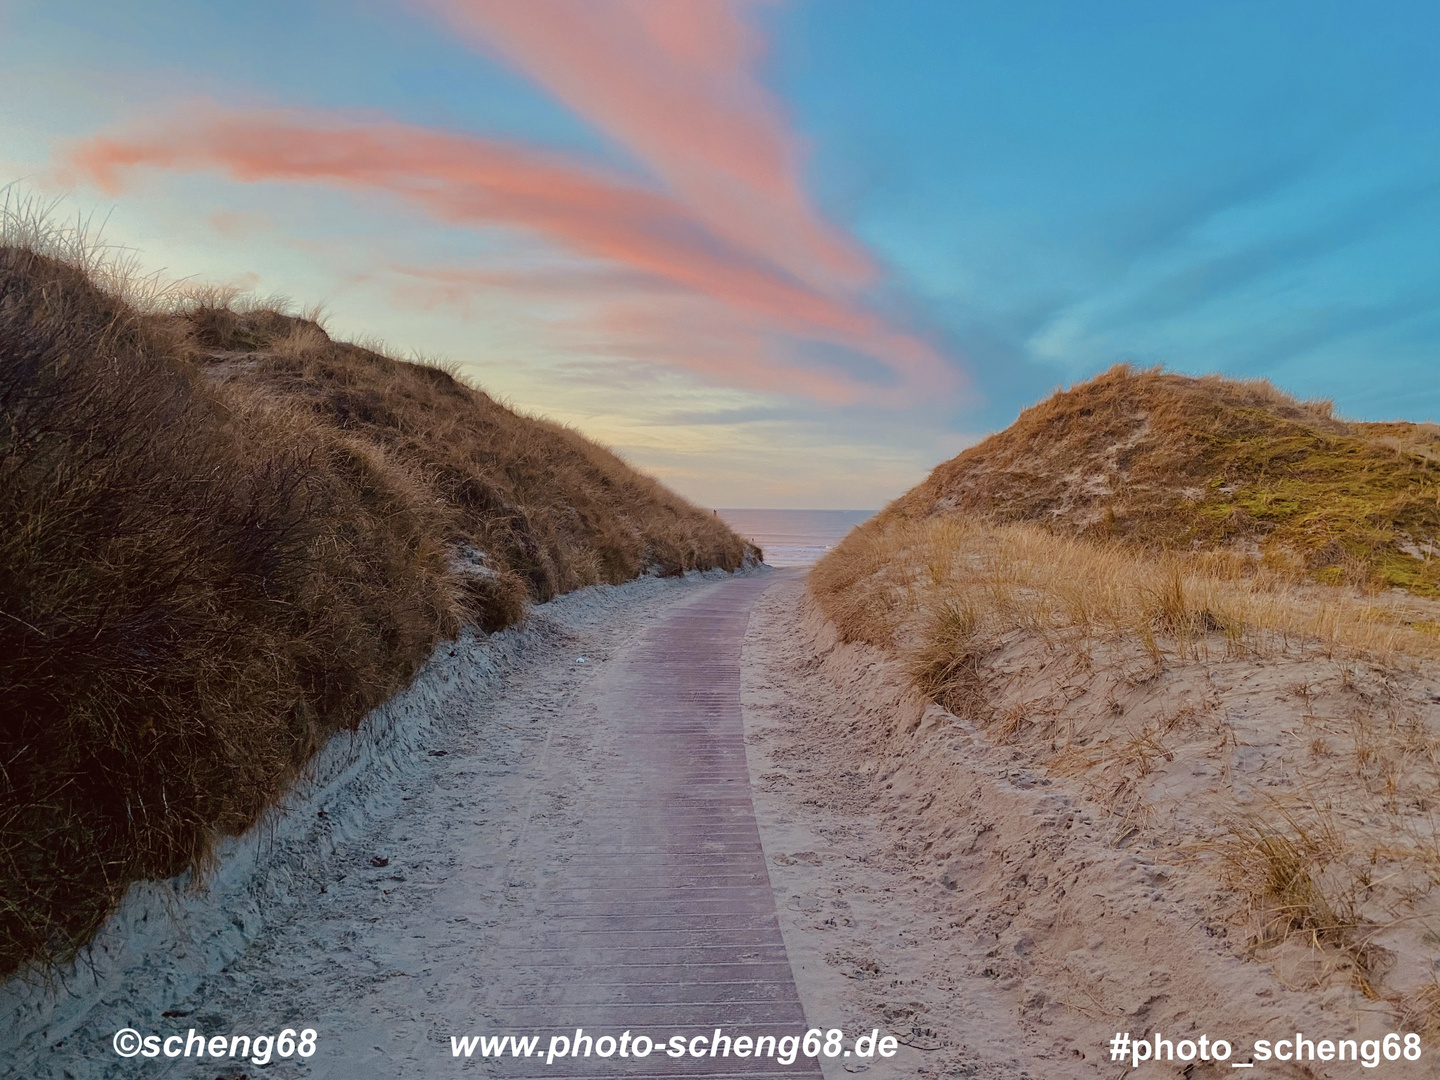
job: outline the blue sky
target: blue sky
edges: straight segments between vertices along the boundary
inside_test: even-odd
[[[515,407],[571,422],[704,504],[874,508],[1056,387],[1086,378],[1118,361],[1268,379],[1303,397],[1331,397],[1344,416],[1440,420],[1440,67],[1434,61],[1440,12],[1434,5],[745,2],[642,0],[307,0],[229,5],[0,0],[0,177],[66,196],[68,211],[110,213],[107,235],[173,275],[326,303],[333,333],[384,338],[396,352],[444,356]]]
[[[1440,13],[1433,5],[1165,4],[1094,5],[937,5],[891,20],[877,4],[828,4],[797,8],[783,19],[776,74],[815,143],[822,188],[904,277],[906,290],[968,352],[992,400],[984,414],[993,426],[1058,380],[1082,379],[1116,360],[1271,378],[1303,396],[1334,396],[1343,412],[1362,418],[1440,414],[1440,384],[1436,383],[1440,264],[1430,255],[1440,237],[1440,80],[1434,52]]]

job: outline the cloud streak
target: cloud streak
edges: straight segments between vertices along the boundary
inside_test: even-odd
[[[648,175],[637,176],[522,144],[366,117],[302,110],[239,110],[197,103],[135,128],[94,136],[71,148],[68,165],[112,193],[139,169],[222,173],[238,181],[304,183],[394,196],[443,224],[509,227],[536,233],[582,262],[558,291],[595,293],[594,304],[610,306],[588,322],[598,334],[730,386],[803,395],[827,403],[907,404],[955,389],[959,375],[928,341],[879,317],[864,301],[880,274],[865,250],[815,212],[803,190],[799,148],[781,109],[752,73],[762,43],[729,0],[532,0],[523,4],[485,0],[411,0],[535,80],[581,117],[629,150]],[[483,270],[471,267],[438,267],[431,272],[432,301],[454,303],[466,286],[544,294],[532,271]],[[826,359],[825,349],[804,349],[805,341],[842,346],[877,361],[878,378]]]
[[[924,341],[890,328],[859,305],[825,295],[753,254],[715,237],[675,199],[562,157],[492,140],[389,122],[359,122],[332,115],[289,111],[236,111],[193,106],[146,130],[90,138],[71,151],[69,164],[110,192],[117,192],[127,174],[141,166],[178,171],[219,170],[242,182],[273,181],[302,182],[389,193],[411,203],[438,220],[463,225],[505,225],[537,231],[574,252],[628,269],[713,300],[748,322],[758,320],[768,331],[845,344],[877,357],[898,376],[898,385],[884,389],[861,384],[842,371],[796,373],[789,380],[766,377],[764,387],[843,401],[878,396],[898,404],[952,381],[944,362]],[[739,365],[740,384],[756,388],[751,365]]]
[[[540,84],[566,106],[623,145],[663,179],[668,189],[717,235],[822,288],[859,289],[874,282],[878,273],[867,252],[816,214],[802,186],[800,149],[780,106],[752,74],[764,43],[740,15],[747,5],[728,0],[526,0],[414,0],[418,6],[434,11],[482,48],[504,59]]]
[[[402,301],[428,309],[447,307],[469,314],[476,297],[501,290],[522,305],[534,308],[562,305],[573,313],[545,319],[549,335],[565,354],[581,356],[604,356],[689,371],[715,383],[756,391],[797,395],[825,405],[847,405],[866,398],[862,388],[844,372],[804,369],[779,362],[763,317],[755,318],[704,297],[631,274],[572,272],[554,269],[523,271],[446,267],[393,266],[399,281],[394,294]]]

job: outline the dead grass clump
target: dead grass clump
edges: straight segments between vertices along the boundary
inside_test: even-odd
[[[1423,1037],[1433,1039],[1436,1035],[1440,1035],[1440,981],[1433,976],[1431,982],[1405,997],[1400,1003],[1400,1015],[1405,1024],[1405,1030],[1419,1032]]]
[[[979,635],[981,619],[972,607],[946,602],[935,611],[925,633],[924,642],[911,656],[910,674],[923,693],[958,715],[981,719],[987,715],[988,703],[980,664],[988,649]]]
[[[1187,592],[1186,574],[1179,566],[1171,566],[1164,571],[1159,587],[1143,590],[1153,609],[1152,623],[1157,631],[1181,639],[1191,639],[1226,629],[1224,621],[1207,607],[1193,605]]]
[[[586,584],[720,566],[732,569],[759,555],[720,523],[568,429],[515,415],[447,373],[332,341],[318,324],[272,307],[238,307],[219,294],[191,295],[169,314],[157,302],[138,309],[119,294],[136,278],[108,272],[82,235],[51,229],[33,209],[0,218],[0,250],[0,689],[0,973],[75,954],[133,882],[203,869],[218,838],[253,826],[325,740],[405,685],[436,644],[470,620],[492,631],[519,621],[528,604]]]
[[[1383,928],[1364,918],[1365,898],[1375,888],[1368,867],[1357,873],[1346,845],[1344,830],[1323,815],[1307,825],[1281,809],[1268,819],[1234,826],[1223,856],[1229,884],[1246,897],[1258,928],[1250,947],[1261,954],[1298,937],[1323,961],[1311,974],[1315,986],[1322,985],[1338,974],[1371,1000],[1386,997],[1403,1013],[1431,1008],[1425,987],[1402,996],[1380,990],[1381,982],[1393,965],[1394,956],[1373,939]]]
[[[1315,881],[1318,873],[1337,856],[1332,844],[1298,827],[1285,833],[1261,822],[1235,828],[1234,841],[1225,855],[1233,880],[1250,897],[1253,909],[1265,923],[1261,941],[1269,944],[1300,931],[1318,945],[1344,946],[1352,942],[1355,921],[1340,914]]]

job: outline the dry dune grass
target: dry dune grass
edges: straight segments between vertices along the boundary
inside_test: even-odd
[[[920,690],[1012,752],[1016,761],[1078,788],[1109,815],[1115,845],[1158,844],[1197,897],[1218,880],[1228,887],[1237,950],[1268,965],[1290,986],[1318,989],[1340,984],[1392,1006],[1415,1030],[1440,1028],[1435,964],[1440,961],[1440,805],[1440,602],[1390,587],[1369,561],[1348,586],[1317,584],[1314,562],[1213,536],[1205,546],[1075,528],[1073,518],[1056,522],[1048,502],[1009,507],[984,513],[926,512],[919,488],[848,537],[811,572],[811,591],[843,640],[871,643],[903,656]],[[1429,455],[1434,433],[1417,425],[1383,437],[1406,440],[1407,470]],[[958,490],[953,476],[928,481],[925,498]],[[1323,421],[1323,414],[1275,394],[1274,401]],[[1372,518],[1374,536],[1397,535],[1400,527]],[[1418,513],[1408,495],[1389,504],[1406,514]],[[1432,562],[1422,553],[1417,579],[1430,580]],[[1022,470],[1017,457],[1009,464],[1009,484]]]
[[[1157,651],[1160,637],[1183,658],[1195,654],[1270,655],[1293,646],[1332,657],[1363,656],[1392,665],[1440,659],[1440,609],[1431,601],[1392,592],[1314,585],[1296,573],[1227,551],[1146,552],[1117,541],[1088,541],[1027,523],[997,524],[959,517],[936,517],[917,521],[898,519],[854,532],[812,574],[813,587],[847,638],[889,647],[903,627],[917,633],[916,615],[934,624],[928,635],[996,637],[1015,629],[1040,634],[1129,634]]]
[[[203,868],[217,837],[245,830],[277,799],[324,740],[407,683],[434,645],[470,620],[492,630],[520,619],[527,604],[585,584],[719,566],[734,569],[756,554],[722,524],[569,430],[515,415],[446,373],[331,340],[316,323],[267,309],[235,310],[214,296],[178,298],[91,245],[83,229],[55,229],[32,207],[8,205],[0,234],[0,688],[0,975],[32,961],[67,957],[86,941],[132,882]]]
[[[399,362],[366,348],[331,340],[317,323],[269,308],[241,311],[206,300],[192,304],[179,324],[189,352],[212,383],[239,397],[308,416],[371,445],[424,481],[449,512],[448,539],[485,558],[465,576],[467,595],[486,629],[497,629],[518,619],[528,598],[542,601],[583,585],[623,582],[645,572],[672,574],[713,566],[736,569],[745,557],[746,547],[714,515],[702,513],[652,479],[632,469],[612,453],[557,424],[519,416],[438,366]]]

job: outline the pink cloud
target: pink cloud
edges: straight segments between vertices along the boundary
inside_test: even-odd
[[[788,380],[797,392],[820,393],[824,399],[903,401],[953,385],[953,375],[927,343],[888,327],[854,299],[802,279],[731,237],[716,234],[686,201],[564,157],[497,141],[381,121],[358,121],[329,115],[289,111],[240,112],[194,107],[141,131],[88,139],[72,150],[71,165],[107,189],[117,191],[125,175],[141,166],[179,171],[219,170],[241,181],[290,181],[385,192],[411,203],[439,220],[469,225],[504,225],[538,232],[567,249],[723,304],[738,318],[771,331],[838,344],[872,355],[900,375],[900,389],[877,392],[840,371]],[[744,361],[733,372],[736,385],[758,386],[755,365]],[[768,375],[759,381],[772,388],[776,380]]]
[[[872,282],[877,273],[866,251],[815,213],[803,188],[801,150],[781,106],[753,74],[764,43],[741,15],[747,4],[718,0],[412,0],[436,12],[486,50],[495,52],[538,82],[566,106],[627,147],[662,179],[669,190],[717,235],[824,289],[857,289]]]
[[[514,293],[529,299],[594,303],[612,299],[617,295],[638,291],[653,293],[665,289],[664,283],[646,275],[608,267],[558,266],[518,269],[392,264],[388,270],[401,278],[409,296],[427,306],[459,306],[479,293],[498,290]]]

